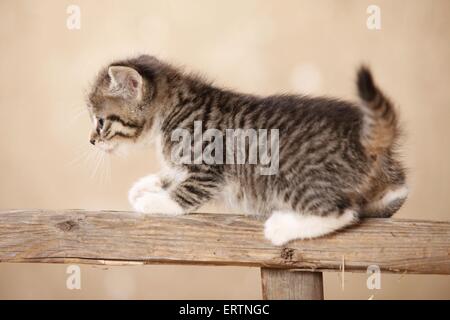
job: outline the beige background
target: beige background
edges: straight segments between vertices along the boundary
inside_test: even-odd
[[[129,209],[125,193],[135,179],[159,168],[150,149],[125,158],[104,159],[93,178],[96,156],[88,143],[89,120],[84,111],[83,93],[99,67],[114,59],[138,53],[151,53],[204,74],[218,83],[244,91],[262,94],[281,92],[306,92],[354,99],[354,72],[360,62],[370,63],[379,83],[399,106],[407,135],[404,148],[405,161],[410,169],[411,197],[396,217],[449,220],[450,164],[449,136],[450,100],[450,1],[375,1],[381,7],[382,29],[378,31],[368,30],[366,25],[368,1],[88,1],[31,1],[1,0],[0,5],[0,119],[0,208],[60,208]],[[66,290],[66,265],[14,265],[0,264],[0,298],[260,298],[259,270],[255,268],[164,266],[113,268],[106,269],[82,266],[82,291]],[[382,290],[372,291],[366,289],[366,274],[345,274],[345,291],[341,287],[338,273],[325,274],[325,297],[338,299],[367,298],[450,298],[450,276],[382,275]],[[81,7],[81,30],[66,29],[66,8],[71,3]]]

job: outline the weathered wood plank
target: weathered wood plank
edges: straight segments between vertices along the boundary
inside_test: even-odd
[[[95,212],[75,210],[54,211],[42,210],[13,210],[0,212],[0,262],[40,262],[110,264],[146,264],[159,263],[251,266],[308,270],[338,270],[344,257],[346,271],[365,271],[368,265],[375,264],[387,272],[442,274],[450,274],[450,222],[439,222],[389,219],[371,219],[337,234],[313,240],[295,241],[284,247],[275,247],[264,239],[262,222],[249,217],[234,215],[195,214],[178,217],[156,216],[139,216],[133,213],[105,211]]]
[[[294,271],[282,269],[261,268],[262,291],[263,299],[268,300],[324,300],[323,289],[323,277],[322,272]]]

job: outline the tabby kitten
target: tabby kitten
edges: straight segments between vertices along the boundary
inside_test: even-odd
[[[282,245],[291,240],[318,237],[335,231],[356,222],[363,217],[389,217],[399,209],[407,197],[408,190],[405,184],[405,171],[396,156],[395,146],[399,133],[398,118],[391,103],[374,83],[370,71],[363,66],[358,72],[357,85],[361,103],[356,104],[328,98],[314,98],[296,95],[276,95],[264,97],[240,93],[220,88],[157,59],[151,56],[144,55],[136,58],[115,62],[100,71],[87,99],[93,126],[90,142],[106,152],[115,153],[134,145],[144,145],[156,141],[163,164],[162,172],[141,179],[129,190],[129,200],[135,211],[147,214],[156,213],[174,215],[188,214],[210,200],[225,196],[231,204],[236,205],[246,212],[266,217],[264,236],[276,245]],[[214,129],[224,133],[228,129],[277,129],[279,137],[278,153],[279,161],[277,174],[262,175],[258,164],[198,163],[190,164],[173,161],[173,150],[178,142],[173,140],[172,133],[176,130],[183,129],[190,133],[194,133],[194,122],[200,123],[203,130]],[[203,150],[209,146],[207,140],[201,146]]]

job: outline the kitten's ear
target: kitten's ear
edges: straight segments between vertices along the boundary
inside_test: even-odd
[[[134,69],[129,67],[121,66],[111,66],[108,70],[108,74],[110,78],[109,91],[112,95],[119,96],[128,99],[140,100],[142,97],[142,92],[143,80],[141,75]]]

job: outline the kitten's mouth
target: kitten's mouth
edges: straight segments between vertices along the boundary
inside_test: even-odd
[[[114,148],[106,148],[104,149],[103,150],[103,151],[109,154],[111,154],[113,152]]]
[[[110,154],[114,151],[115,147],[115,145],[106,144],[102,143],[103,144],[99,144],[98,147],[104,152]]]

